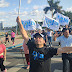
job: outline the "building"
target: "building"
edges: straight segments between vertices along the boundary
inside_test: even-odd
[[[0,30],[4,29],[3,28],[3,23],[1,21],[0,26]]]

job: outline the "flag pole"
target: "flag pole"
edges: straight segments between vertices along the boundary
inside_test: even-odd
[[[18,13],[18,17],[20,13],[20,10],[21,0],[19,0],[19,4]],[[17,31],[18,25],[17,23],[16,29],[16,33],[17,35]]]

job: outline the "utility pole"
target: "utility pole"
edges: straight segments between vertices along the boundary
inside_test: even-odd
[[[18,15],[19,17],[20,11],[21,0],[19,0],[19,4]],[[17,33],[18,25],[17,23],[16,30],[16,35]]]

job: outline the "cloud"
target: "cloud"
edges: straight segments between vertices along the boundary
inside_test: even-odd
[[[27,3],[30,4],[32,0],[28,0]]]
[[[48,5],[44,5],[38,6],[40,5],[35,5],[34,4],[33,9],[45,9],[43,8],[48,7]]]
[[[9,3],[7,2],[4,1],[6,0],[0,0],[0,7],[8,7],[9,5]]]
[[[27,15],[28,13],[29,12],[25,11],[20,14],[24,15]]]
[[[5,12],[0,12],[0,15],[5,15],[7,13]]]
[[[38,9],[40,7],[38,5],[34,5],[33,8],[34,9]]]
[[[4,19],[0,19],[0,21],[6,21]]]
[[[71,11],[72,13],[72,7],[68,8],[67,7],[66,11]]]
[[[9,18],[9,16],[5,16],[4,18]]]
[[[39,14],[39,11],[37,10],[32,10],[29,14],[29,15],[34,16],[35,16]]]

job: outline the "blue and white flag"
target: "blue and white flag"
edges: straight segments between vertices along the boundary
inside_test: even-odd
[[[26,21],[22,20],[21,21],[25,30],[36,30],[36,24],[34,20],[32,19],[28,20],[24,20]]]
[[[37,22],[36,27],[36,29],[38,29],[42,30],[42,28]]]
[[[44,22],[42,26],[42,27],[46,27],[51,29],[54,30],[58,30],[60,25],[55,19],[51,18],[45,17]]]
[[[68,25],[70,21],[69,17],[67,17],[59,13],[57,13],[56,17],[56,21],[57,19],[60,24],[61,25],[66,26],[64,25]]]

